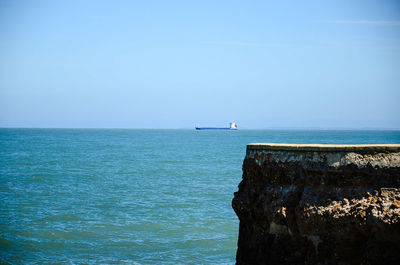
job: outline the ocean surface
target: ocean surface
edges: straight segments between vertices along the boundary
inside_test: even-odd
[[[247,144],[252,142],[357,144],[378,143],[400,143],[400,131],[339,131],[249,130],[227,131],[95,129],[0,129],[0,263],[25,264],[61,263],[72,264],[234,264],[238,231],[238,220],[231,206],[231,201],[241,179],[241,168]]]

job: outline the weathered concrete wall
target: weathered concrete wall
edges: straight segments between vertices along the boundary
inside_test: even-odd
[[[400,145],[296,145],[274,144],[249,144],[243,166],[243,179],[239,186],[239,191],[235,193],[232,205],[240,221],[237,257],[237,264],[400,264]]]

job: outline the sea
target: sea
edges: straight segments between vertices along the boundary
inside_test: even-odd
[[[0,264],[11,264],[235,264],[239,222],[231,206],[231,201],[241,179],[243,161],[247,144],[257,142],[291,143],[360,144],[400,143],[400,131],[271,130],[203,131],[190,130],[124,129],[7,129],[0,129]]]

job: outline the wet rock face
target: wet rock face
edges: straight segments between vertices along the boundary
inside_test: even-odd
[[[279,147],[248,145],[246,157],[243,164],[243,178],[231,204],[240,220],[237,256],[237,264],[400,264],[400,145],[389,148],[330,148],[322,146],[318,148],[286,147],[281,151]]]

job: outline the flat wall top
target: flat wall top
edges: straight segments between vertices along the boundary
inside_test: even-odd
[[[375,152],[379,151],[384,152],[400,152],[400,144],[377,144],[355,145],[343,145],[321,144],[293,144],[271,143],[252,143],[247,145],[247,149],[260,150],[269,150],[292,151],[333,151],[337,152],[344,151],[342,152],[355,151],[360,151]]]

